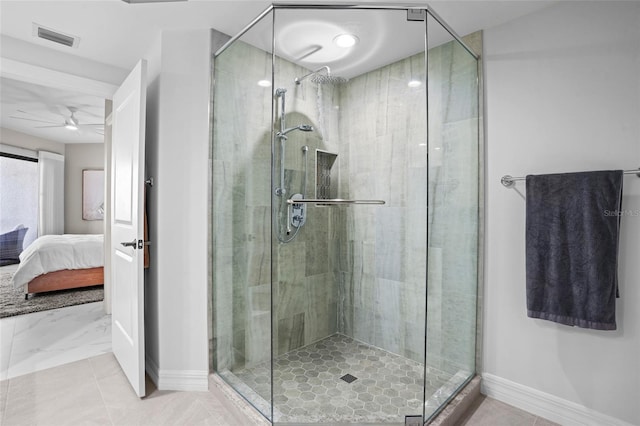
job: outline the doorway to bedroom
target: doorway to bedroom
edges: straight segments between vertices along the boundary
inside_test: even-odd
[[[25,298],[23,287],[17,288],[12,281],[20,261],[20,253],[38,245],[37,238],[44,235],[55,237],[74,233],[79,236],[100,236],[100,267],[104,257],[103,241],[104,219],[97,216],[100,202],[95,209],[87,211],[85,201],[104,200],[106,194],[104,180],[93,187],[90,178],[105,169],[106,146],[104,142],[105,96],[88,96],[84,93],[60,89],[52,78],[46,87],[32,82],[3,77],[0,83],[3,113],[0,135],[0,235],[23,229],[23,241],[11,237],[15,242],[12,253],[3,252],[2,258],[10,257],[12,265],[0,266],[0,380],[14,377],[111,351],[111,316],[105,313],[103,286],[93,286],[78,290],[50,291]],[[80,126],[75,130],[61,125],[72,118]],[[48,202],[40,196],[50,188],[55,202]],[[51,176],[46,174],[47,159],[55,163]],[[12,125],[10,118],[19,123],[20,127]]]

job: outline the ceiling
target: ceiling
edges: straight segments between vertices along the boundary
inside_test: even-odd
[[[3,127],[42,138],[64,143],[103,143],[104,106],[105,99],[85,94],[4,78],[0,78],[0,122]],[[69,122],[72,112],[77,124],[76,129],[65,129],[65,124]]]
[[[77,56],[124,70],[132,69],[140,57],[144,57],[162,32],[168,30],[199,29],[211,28],[232,35],[240,31],[272,2],[266,1],[248,1],[190,0],[185,2],[128,4],[120,0],[20,0],[14,1],[0,0],[0,34],[50,49],[54,52]],[[74,93],[50,87],[31,85],[2,78],[0,92],[2,103],[0,126],[41,137],[66,143],[83,142],[101,142],[101,135],[81,126],[81,131],[70,131],[63,127],[37,128],[42,123],[12,118],[10,116],[27,118],[31,116],[62,123],[71,115],[68,107],[76,108],[75,117],[82,123],[99,123],[104,113],[104,99],[79,93]],[[521,16],[534,12],[555,2],[547,1],[462,1],[449,0],[427,2],[457,33],[463,35],[498,25]],[[373,15],[355,24],[349,18],[340,24],[344,27],[366,28],[365,42],[370,37],[377,36],[377,48],[395,55],[405,55],[416,49],[403,41],[403,35],[409,37],[406,27],[399,28],[387,25]],[[78,47],[68,48],[33,36],[33,23],[79,38]],[[287,19],[290,32],[301,21],[306,29],[319,17],[290,14]],[[348,70],[348,60],[337,63],[337,70],[350,77],[362,71],[358,69]],[[365,2],[372,3],[417,4],[389,0]],[[285,49],[288,41],[296,38],[291,36],[283,38],[280,46]],[[313,54],[307,58],[307,66],[314,67]],[[306,0],[297,3],[320,3]],[[310,15],[308,11],[301,10],[296,12]],[[352,0],[352,4],[364,3]]]

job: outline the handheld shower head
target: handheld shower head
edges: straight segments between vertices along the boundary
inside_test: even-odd
[[[305,132],[310,132],[314,130],[312,126],[307,124],[301,124],[301,125],[294,127],[288,128],[281,131],[276,134],[277,137],[284,138],[286,139],[286,135],[291,132],[297,130]]]

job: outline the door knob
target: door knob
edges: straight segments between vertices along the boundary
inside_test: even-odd
[[[134,239],[130,242],[121,242],[121,245],[125,247],[132,247],[135,249],[137,248],[138,242],[137,244],[137,239]]]

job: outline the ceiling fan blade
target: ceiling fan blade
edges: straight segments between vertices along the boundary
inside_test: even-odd
[[[52,125],[48,126],[35,126],[35,128],[61,128],[66,126],[64,125]]]
[[[33,117],[37,119],[47,120],[51,120],[53,118],[49,117],[43,117],[37,114],[32,113],[21,109],[16,109],[16,113],[17,112]],[[53,114],[57,116],[60,114],[54,113]]]
[[[90,124],[80,123],[80,126],[104,126],[104,124],[102,123],[98,123]]]
[[[54,124],[57,122],[51,121],[47,121],[35,119],[12,116],[9,116],[9,118],[22,120],[38,122],[45,123]]]

